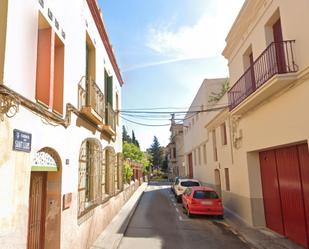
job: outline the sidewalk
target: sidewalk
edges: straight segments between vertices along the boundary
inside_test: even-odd
[[[249,243],[253,248],[258,249],[305,249],[288,239],[266,228],[255,228],[247,225],[243,221],[236,217],[233,213],[228,210],[225,210],[225,222],[228,228],[239,237]]]
[[[99,236],[90,248],[91,249],[117,249],[122,238],[133,214],[138,203],[143,193],[147,186],[147,181],[139,187],[127,202],[121,209],[108,226]]]

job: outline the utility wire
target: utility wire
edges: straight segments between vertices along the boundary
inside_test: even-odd
[[[120,113],[128,113],[145,114],[183,114],[194,113],[198,113],[207,112],[216,111],[227,108],[228,106],[227,104],[226,106],[216,107],[203,110],[193,111],[175,111],[177,112],[169,111],[127,111],[119,110]]]
[[[169,126],[172,124],[157,124],[159,125],[151,124],[147,124],[133,121],[126,118],[121,115],[120,116],[121,118],[129,122],[139,125],[151,127],[158,127]]]

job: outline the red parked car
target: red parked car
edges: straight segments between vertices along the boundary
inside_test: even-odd
[[[189,187],[191,188],[187,188],[182,196],[182,199],[183,207],[189,218],[192,214],[213,215],[218,216],[221,220],[223,217],[224,213],[224,209],[222,203],[222,201],[218,195],[213,189],[206,187]]]

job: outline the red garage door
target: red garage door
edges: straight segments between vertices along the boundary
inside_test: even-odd
[[[277,232],[306,247],[309,247],[308,243],[309,239],[309,161],[308,144],[303,144],[301,145],[293,146],[262,152],[260,152],[260,161],[263,192],[265,213],[267,227]]]

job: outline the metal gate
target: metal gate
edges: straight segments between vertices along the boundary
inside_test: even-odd
[[[260,153],[260,160],[263,195],[266,223],[269,228],[275,231],[308,248],[309,246],[309,195],[309,156],[307,143],[301,145],[293,146],[261,152]]]
[[[45,212],[46,190],[46,179],[47,175],[46,172],[31,172],[30,190],[29,199],[29,210],[28,233],[28,242],[27,249],[40,249],[44,248],[44,244]]]

